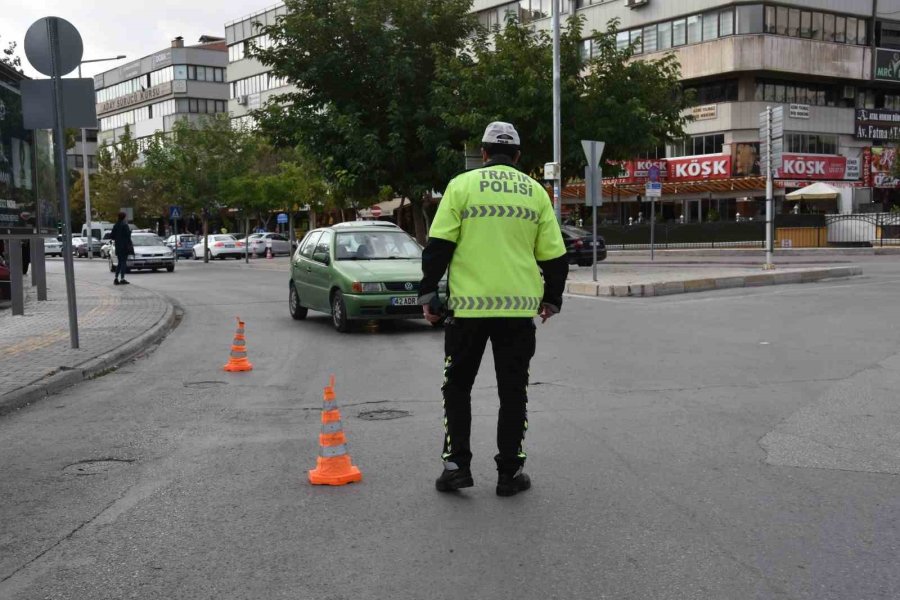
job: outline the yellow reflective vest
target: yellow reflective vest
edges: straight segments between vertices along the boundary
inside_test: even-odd
[[[493,164],[461,174],[452,180],[447,187],[430,230],[429,236],[454,242],[456,246],[449,268],[449,307],[457,317],[532,317],[539,312],[543,291],[543,282],[537,262],[555,259],[565,254],[566,250],[550,199],[541,184],[510,165]]]

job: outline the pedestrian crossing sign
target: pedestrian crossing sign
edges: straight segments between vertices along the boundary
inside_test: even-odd
[[[182,211],[180,206],[170,206],[170,220],[178,220],[182,218]]]

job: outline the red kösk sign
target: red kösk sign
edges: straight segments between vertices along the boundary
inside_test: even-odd
[[[668,174],[667,181],[693,181],[715,179],[726,179],[731,177],[731,163],[732,157],[728,155],[709,155],[702,156],[668,159]]]
[[[783,156],[783,165],[775,174],[775,178],[798,179],[841,180],[847,179],[847,160],[844,156],[830,155],[809,155],[786,153]]]

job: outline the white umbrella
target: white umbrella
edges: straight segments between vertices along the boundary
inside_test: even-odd
[[[785,198],[789,200],[809,200],[832,199],[837,198],[840,192],[835,187],[823,182],[818,182],[813,184],[796,190],[786,195]]]

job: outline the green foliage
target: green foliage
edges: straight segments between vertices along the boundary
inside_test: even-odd
[[[138,163],[139,151],[138,144],[131,134],[130,127],[126,126],[125,131],[114,148],[104,143],[99,149],[97,156],[98,172],[92,179],[92,208],[101,220],[114,221],[116,215],[122,207],[134,207],[136,215],[141,213],[144,186]],[[81,204],[82,212],[85,207]]]
[[[369,204],[384,194],[384,185],[417,203],[430,189],[441,188],[453,171],[461,169],[461,132],[445,125],[435,108],[430,87],[441,56],[455,53],[474,26],[470,0],[286,0],[287,14],[260,30],[276,43],[269,49],[254,48],[250,53],[280,77],[285,77],[300,90],[280,97],[280,105],[270,105],[258,115],[262,129],[278,146],[305,147],[319,163],[337,204]]]
[[[633,60],[634,48],[619,49],[616,45],[617,21],[611,21],[605,31],[592,32],[593,56],[585,61],[579,55],[585,18],[577,13],[569,19],[562,34],[560,55],[563,170],[565,175],[579,177],[586,163],[579,140],[588,139],[605,141],[604,161],[629,159],[682,135],[686,119],[681,114],[688,104],[679,84],[680,67],[673,54],[654,60]],[[503,27],[490,31],[482,30],[470,40],[462,52],[445,55],[439,64],[434,93],[443,118],[449,126],[463,129],[470,144],[477,147],[486,124],[495,120],[513,122],[522,137],[522,168],[536,176],[544,163],[552,160],[552,39],[546,31],[535,31],[513,18]],[[616,167],[608,166],[604,172],[614,171]]]
[[[4,64],[20,73],[23,73],[21,66],[21,58],[16,53],[17,42],[11,40],[7,45],[7,47],[2,49],[2,56],[0,56],[0,63]]]

